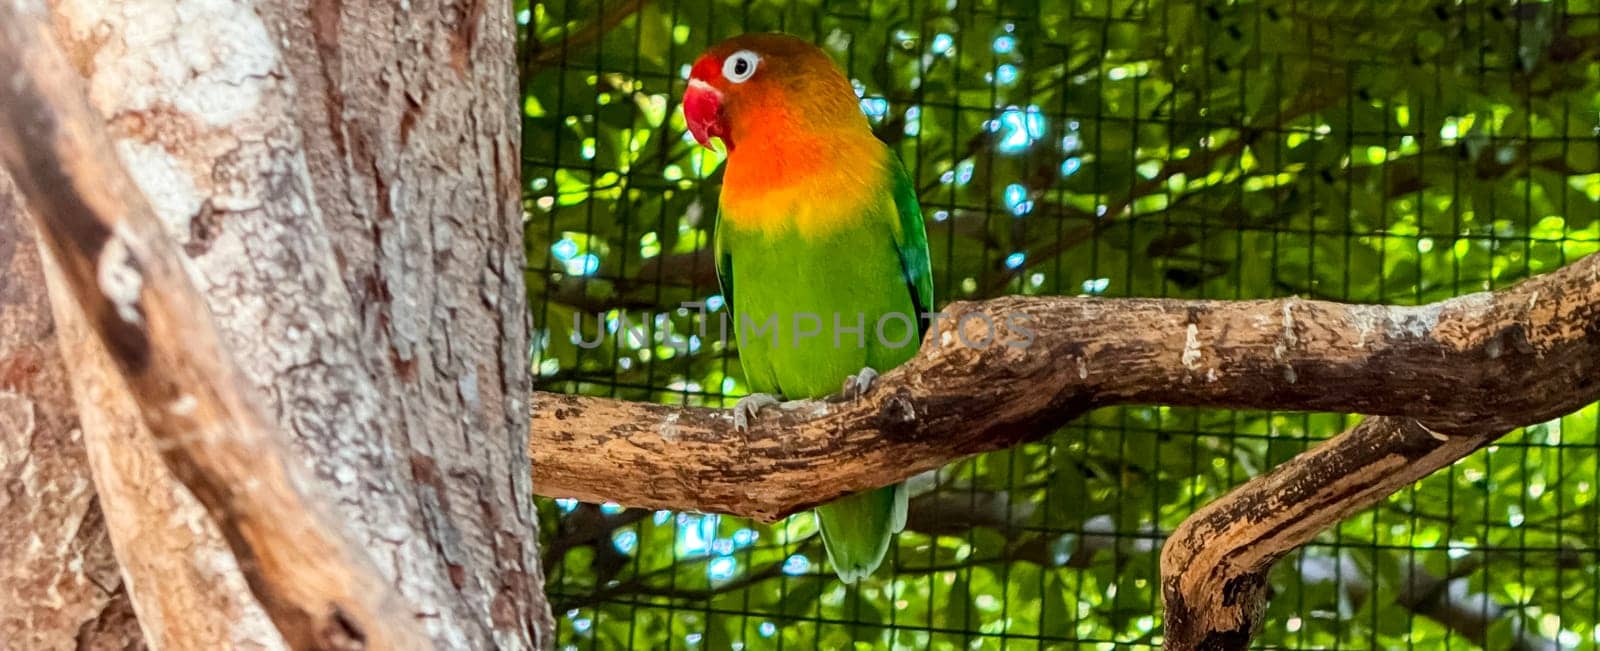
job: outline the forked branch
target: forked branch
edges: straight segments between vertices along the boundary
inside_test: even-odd
[[[1098,406],[1144,404],[1365,413],[1373,417],[1194,513],[1169,539],[1163,554],[1167,649],[1244,649],[1255,632],[1265,603],[1267,571],[1276,560],[1338,522],[1517,428],[1570,413],[1600,398],[1600,256],[1591,256],[1560,270],[1494,293],[1480,293],[1419,307],[1353,305],[1304,300],[1214,301],[1012,297],[950,306],[944,332],[931,333],[919,357],[881,378],[870,394],[854,402],[803,401],[764,416],[749,433],[733,431],[726,410],[684,408],[557,394],[537,394],[530,441],[536,493],[643,507],[721,512],[772,520],[845,494],[895,482],[955,460],[1034,439]]]
[[[536,394],[530,441],[536,493],[650,508],[712,511],[773,520],[842,495],[895,482],[975,453],[1001,449],[1036,438],[1098,406],[1137,404],[1339,412],[1406,417],[1437,434],[1423,444],[1450,449],[1574,411],[1600,397],[1600,257],[1592,256],[1560,270],[1497,292],[1470,295],[1420,307],[1354,305],[1305,300],[1221,301],[1016,297],[953,305],[917,358],[880,378],[872,391],[854,403],[809,401],[764,413],[750,432],[734,432],[727,410],[676,407],[561,394]],[[1024,322],[1031,334],[1007,326]]]

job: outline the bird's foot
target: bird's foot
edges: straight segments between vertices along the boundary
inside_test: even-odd
[[[879,374],[876,370],[870,367],[863,367],[858,373],[850,376],[845,380],[842,390],[843,397],[847,400],[855,400],[866,394]]]
[[[751,421],[762,408],[780,404],[782,401],[780,397],[772,394],[762,393],[753,393],[738,399],[733,408],[733,419],[736,430],[743,431],[748,430]]]

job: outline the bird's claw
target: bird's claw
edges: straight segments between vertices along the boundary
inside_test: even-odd
[[[848,400],[857,399],[866,394],[879,374],[876,370],[870,367],[863,367],[858,373],[850,376],[845,380],[842,390],[843,397]]]
[[[759,411],[765,407],[780,404],[781,399],[773,394],[755,393],[743,397],[737,400],[733,408],[733,419],[736,430],[743,431],[748,430],[752,419],[756,417]]]

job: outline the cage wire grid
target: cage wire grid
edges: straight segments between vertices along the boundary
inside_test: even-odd
[[[536,334],[531,359],[539,388],[686,405],[728,406],[745,391],[733,347],[701,336],[684,300],[722,309],[709,249],[721,160],[686,138],[678,106],[689,63],[710,44],[745,31],[786,31],[822,44],[852,78],[876,132],[897,151],[916,179],[934,258],[936,303],[1014,293],[1238,299],[1289,296],[1411,305],[1504,286],[1600,250],[1600,12],[1597,1],[1438,3],[1155,0],[812,2],[522,0],[517,6],[522,58],[527,276]],[[1037,442],[967,460],[914,479],[911,523],[880,570],[858,589],[845,589],[828,569],[809,514],[770,527],[725,517],[540,500],[546,573],[562,649],[1151,648],[1160,647],[1159,551],[1163,536],[1201,505],[1357,422],[1346,415],[1131,407],[1101,410]],[[1600,573],[1596,407],[1520,431],[1335,527],[1276,565],[1260,649],[1600,649]]]

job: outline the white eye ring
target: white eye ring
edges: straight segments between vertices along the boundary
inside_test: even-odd
[[[749,79],[755,72],[761,60],[760,56],[749,50],[740,50],[727,57],[724,62],[722,71],[724,78],[733,83],[742,83]]]

